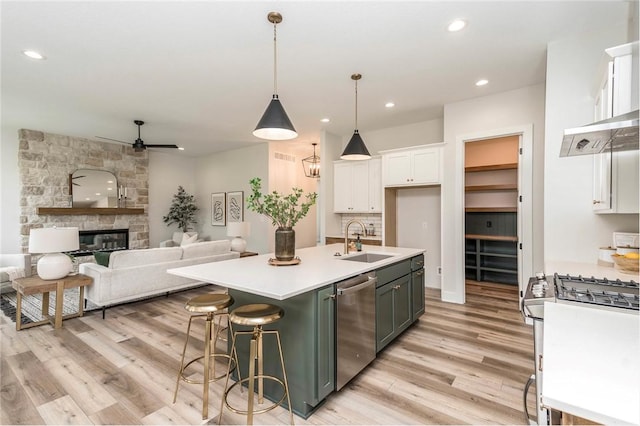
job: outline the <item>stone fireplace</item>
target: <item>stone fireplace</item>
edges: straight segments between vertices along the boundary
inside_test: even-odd
[[[28,252],[28,238],[30,229],[34,228],[55,226],[66,227],[77,227],[81,230],[103,230],[128,229],[129,249],[145,248],[149,247],[148,204],[148,155],[146,151],[136,153],[129,145],[93,141],[88,139],[52,134],[39,131],[21,129],[19,133],[20,144],[18,154],[19,173],[21,189],[20,203],[21,207],[21,244],[23,252]],[[123,209],[86,209],[78,210],[70,209],[69,176],[77,169],[96,169],[109,171],[115,175],[119,183],[128,189],[127,207],[136,208],[144,214],[133,214]],[[38,208],[59,208],[57,212],[38,215]]]

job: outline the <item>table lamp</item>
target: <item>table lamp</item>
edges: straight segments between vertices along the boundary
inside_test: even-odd
[[[72,269],[72,262],[69,256],[60,252],[79,250],[79,231],[77,227],[69,228],[54,228],[41,228],[31,229],[29,237],[29,252],[33,254],[44,254],[37,263],[37,274],[44,280],[52,280],[62,278],[68,275]]]
[[[244,252],[246,248],[247,242],[243,238],[250,235],[250,222],[229,222],[227,225],[227,236],[235,237],[231,241],[231,250],[238,252]]]

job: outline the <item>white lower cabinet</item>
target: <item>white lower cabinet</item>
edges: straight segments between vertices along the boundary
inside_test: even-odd
[[[379,213],[382,211],[381,198],[381,160],[378,158],[364,161],[338,161],[334,162],[334,213]]]
[[[431,185],[440,184],[441,180],[440,176],[441,172],[442,151],[442,147],[434,147],[422,148],[414,149],[400,150],[383,154],[383,168],[384,172],[383,181],[383,186],[402,186]]]
[[[598,154],[594,155],[593,209],[595,213],[640,213],[639,184],[640,155],[638,151],[624,151],[620,152]]]

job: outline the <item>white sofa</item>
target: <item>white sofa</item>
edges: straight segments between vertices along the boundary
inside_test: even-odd
[[[173,247],[180,246],[183,242],[183,238],[186,234],[187,237],[195,238],[193,242],[202,242],[207,240],[207,238],[198,238],[198,232],[188,232],[184,233],[181,231],[177,231],[172,234],[172,239],[159,242],[159,247]]]
[[[147,297],[158,295],[203,284],[190,279],[168,274],[167,269],[238,258],[240,253],[230,251],[230,241],[224,240],[195,243],[176,247],[116,251],[110,254],[108,267],[91,263],[84,263],[79,265],[79,272],[87,275],[93,278],[93,283],[85,288],[85,298],[94,304],[103,308],[103,318],[105,308],[109,306]]]
[[[31,258],[30,254],[0,254],[0,293],[5,292],[12,288],[11,276],[17,277],[31,276]]]

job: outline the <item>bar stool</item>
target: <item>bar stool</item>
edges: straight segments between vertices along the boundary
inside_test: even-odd
[[[187,329],[187,334],[182,354],[181,362],[176,382],[173,403],[176,402],[180,379],[191,384],[203,384],[203,404],[202,417],[204,421],[208,416],[208,398],[209,384],[224,377],[227,373],[217,376],[215,370],[215,357],[229,358],[228,371],[233,370],[237,364],[237,354],[234,358],[235,352],[225,353],[216,353],[215,347],[221,327],[221,318],[229,315],[223,310],[233,304],[233,298],[227,294],[212,293],[197,296],[187,301],[185,305],[185,310],[196,314],[190,316]],[[193,318],[205,318],[204,354],[185,363],[185,355],[190,335],[190,331]],[[192,364],[202,359],[204,363],[203,376],[202,381],[187,378],[184,371]],[[215,326],[215,318],[218,318],[218,327]],[[232,360],[235,365],[231,368]],[[213,357],[214,362],[210,363]]]
[[[247,424],[253,424],[253,415],[267,412],[282,404],[286,396],[292,425],[294,422],[279,331],[275,330],[264,330],[263,326],[273,323],[281,319],[284,315],[283,309],[278,306],[270,304],[248,304],[234,309],[229,315],[230,323],[246,326],[254,326],[252,331],[233,331],[232,345],[231,350],[237,354],[236,347],[237,337],[241,335],[251,335],[249,355],[249,376],[243,379],[239,376],[235,383],[228,387],[229,378],[231,370],[231,360],[229,360],[226,382],[218,422],[221,424],[224,405],[232,411],[239,414],[247,415]],[[278,377],[264,374],[263,363],[263,338],[264,334],[274,334],[276,337],[282,370],[283,380]],[[264,400],[263,389],[263,379],[275,381],[281,385],[284,391],[282,398],[269,407],[254,412],[254,387],[256,379],[258,383],[258,404],[262,404]],[[248,397],[247,410],[241,410],[231,406],[228,401],[228,394],[236,386],[245,382],[248,384]],[[255,373],[257,363],[257,375]]]

